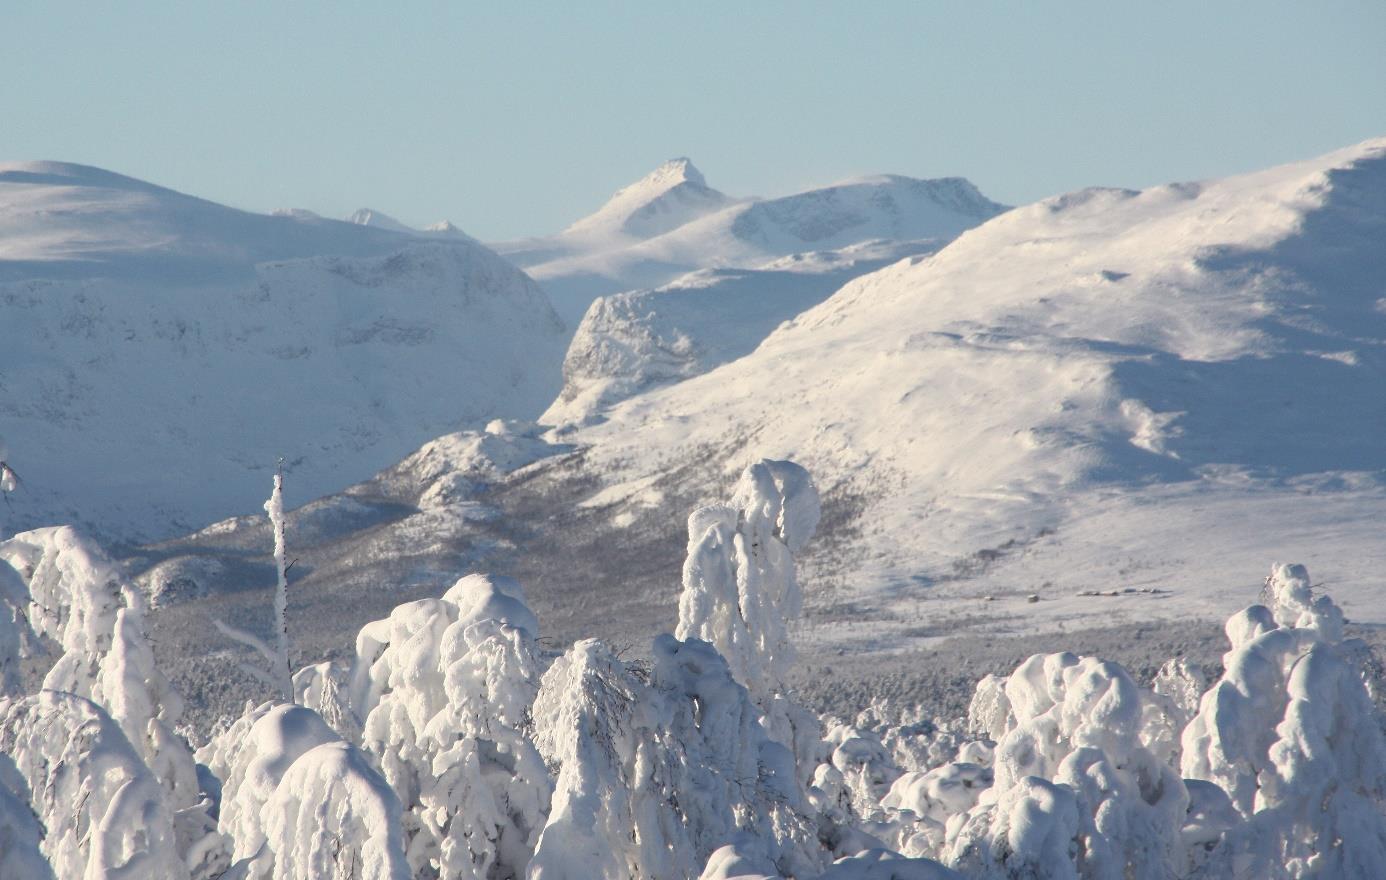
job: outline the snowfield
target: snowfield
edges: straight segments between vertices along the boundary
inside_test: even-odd
[[[262,479],[283,455],[303,488],[316,497],[365,478],[435,436],[497,416],[534,418],[557,393],[565,332],[541,290],[521,272],[463,235],[422,236],[322,219],[302,211],[273,216],[244,213],[94,168],[57,163],[0,164],[0,389],[0,457],[12,462],[24,485],[6,519],[9,529],[61,521],[82,521],[112,539],[147,540],[182,533],[234,512],[256,509]]]

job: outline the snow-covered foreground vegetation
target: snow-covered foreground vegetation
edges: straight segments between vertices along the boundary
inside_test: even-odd
[[[181,699],[155,664],[144,626],[145,597],[93,542],[68,526],[24,532],[0,545],[0,880],[12,878],[530,878],[534,880],[712,878],[967,878],[1386,877],[1386,747],[1361,644],[1344,637],[1344,615],[1298,565],[1275,565],[1258,603],[1231,616],[1221,670],[1171,659],[1148,690],[1116,664],[1066,653],[1035,654],[1008,676],[980,680],[967,718],[923,718],[901,706],[875,708],[850,721],[819,717],[799,704],[785,683],[794,663],[791,629],[801,610],[794,558],[810,541],[821,517],[818,493],[805,469],[768,459],[746,469],[729,501],[692,512],[675,632],[656,637],[647,662],[587,639],[549,657],[521,585],[505,577],[468,574],[439,597],[408,602],[359,630],[350,663],[309,665],[293,674],[293,699],[248,706],[193,749],[180,725]]]

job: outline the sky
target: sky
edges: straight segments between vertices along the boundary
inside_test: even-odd
[[[1135,187],[1230,174],[1306,157],[1386,134],[1386,4],[1379,0],[1245,3],[936,2],[462,3],[175,2],[9,2],[0,13],[0,160],[54,159],[95,165],[256,212],[296,206],[339,217],[366,205],[418,226],[446,219],[489,241],[556,232],[668,158],[689,155],[714,187],[733,195],[779,195],[867,173],[968,177],[993,199],[1015,205],[1092,184]]]

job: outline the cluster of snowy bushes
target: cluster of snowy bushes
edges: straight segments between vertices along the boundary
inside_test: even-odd
[[[1267,600],[1230,618],[1223,672],[1212,682],[1188,663],[1171,661],[1147,690],[1118,665],[1065,653],[1032,656],[1010,675],[979,682],[968,719],[943,722],[876,705],[849,724],[816,716],[795,702],[783,683],[794,658],[788,631],[801,606],[792,557],[816,530],[819,499],[806,471],[788,462],[763,461],[747,469],[731,501],[692,513],[676,633],[656,638],[649,659],[626,660],[598,641],[580,641],[547,664],[537,646],[540,628],[519,584],[502,577],[469,574],[439,598],[408,602],[359,631],[352,663],[311,665],[292,675],[292,698],[266,702],[225,723],[194,755],[179,732],[180,699],[154,664],[145,636],[143,597],[93,544],[68,527],[22,533],[0,546],[0,878],[269,878],[559,880],[820,878],[824,880],[946,878],[1384,877],[1386,868],[1386,742],[1361,670],[1361,648],[1343,636],[1343,615],[1298,566],[1277,566],[1267,581]],[[24,694],[24,682],[47,663],[41,691]],[[262,645],[272,667],[287,652]]]

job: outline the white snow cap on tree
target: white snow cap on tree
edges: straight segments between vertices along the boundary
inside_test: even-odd
[[[492,575],[470,575],[461,579],[440,598],[399,605],[387,619],[366,625],[359,634],[350,690],[353,712],[363,719],[362,746],[374,757],[405,809],[404,832],[409,861],[417,875],[440,869],[444,876],[470,877],[519,876],[530,859],[549,805],[551,783],[541,758],[523,728],[541,676],[533,647],[539,626],[516,580]]]
[[[199,798],[193,759],[185,743],[173,731],[183,712],[183,700],[157,667],[144,631],[144,597],[95,543],[69,526],[28,531],[0,544],[0,557],[24,578],[29,599],[28,619],[36,632],[58,642],[64,652],[45,677],[43,687],[80,695],[98,703],[120,726],[145,763],[170,793],[174,809],[192,808]]]
[[[1198,712],[1183,733],[1183,772],[1188,777],[1218,783],[1247,822],[1229,834],[1219,863],[1261,877],[1386,877],[1386,747],[1379,720],[1359,670],[1347,661],[1352,644],[1342,642],[1343,615],[1327,596],[1314,596],[1307,571],[1299,565],[1276,565],[1266,582],[1273,607],[1251,606],[1229,619],[1226,629],[1232,647],[1224,657],[1224,675],[1203,697]]]
[[[267,876],[273,865],[273,851],[267,848],[264,811],[291,765],[303,754],[320,744],[336,741],[338,737],[315,712],[303,707],[289,704],[264,703],[245,714],[198,752],[198,757],[222,783],[218,829],[226,837],[232,860],[251,864],[249,877]]]
[[[698,508],[688,518],[689,539],[676,634],[680,639],[697,638],[712,643],[727,660],[734,677],[750,690],[759,704],[780,690],[794,659],[787,628],[801,613],[801,593],[795,577],[793,554],[802,548],[813,534],[821,514],[818,494],[807,471],[793,462],[763,460],[746,469],[736,486],[731,503]]]
[[[316,746],[298,757],[291,765],[262,812],[268,845],[274,854],[273,880],[409,880],[411,873],[403,849],[400,805],[393,792],[358,748],[338,740]]]
[[[74,694],[46,690],[24,699],[0,701],[0,752],[10,759],[29,792],[29,805],[46,832],[40,848],[56,875],[64,880],[143,880],[147,878],[187,879],[188,870],[176,847],[173,814],[165,790],[147,768],[118,725],[95,703]]]
[[[648,685],[598,641],[579,641],[546,672],[534,708],[536,743],[550,765],[559,768],[553,807],[530,868],[529,880],[696,877],[713,851],[743,832],[761,839],[769,861],[794,876],[811,876],[820,871],[827,854],[817,839],[817,822],[796,776],[792,754],[765,734],[758,721],[759,711],[712,645],[695,639],[681,641],[665,634],[654,641],[654,662]]]
[[[236,877],[284,880],[309,877],[336,880],[401,880],[410,876],[403,849],[399,803],[362,751],[340,739],[314,711],[298,705],[265,703],[250,710],[200,750],[198,756],[222,782],[219,830],[225,837]]]
[[[962,820],[947,826],[946,860],[962,869],[1000,871],[999,876],[1030,876],[1025,872],[1040,870],[1092,880],[1161,880],[1181,870],[1186,859],[1179,836],[1189,799],[1181,780],[1168,764],[1169,723],[1154,695],[1138,687],[1118,664],[1062,653],[1031,656],[1008,678],[999,694],[993,681],[983,681],[973,706],[996,727],[989,731],[997,742],[993,761],[994,782]]]

